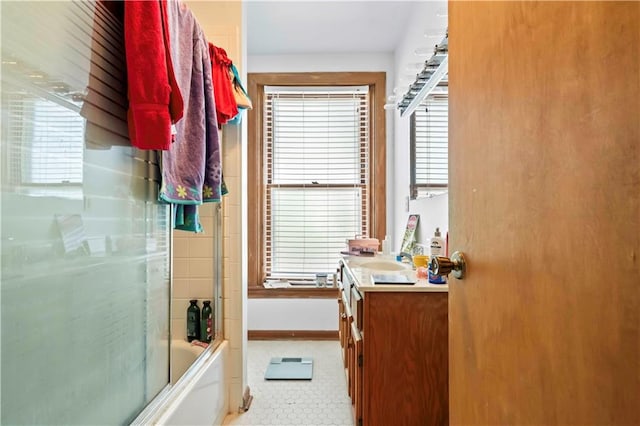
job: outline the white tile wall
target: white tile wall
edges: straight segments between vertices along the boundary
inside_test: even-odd
[[[211,292],[212,278],[193,278],[189,280],[189,292],[191,296],[200,300],[211,300]]]
[[[191,295],[189,287],[189,278],[176,278],[174,273],[173,286],[173,296],[178,299],[188,299]]]
[[[230,384],[229,397],[231,410],[242,405],[242,395],[247,382],[244,376],[242,363],[244,347],[246,325],[243,321],[243,304],[242,299],[244,278],[242,271],[242,235],[241,204],[242,194],[241,179],[242,161],[240,145],[240,127],[227,128],[223,138],[225,150],[223,160],[225,177],[230,193],[225,200],[223,207],[225,230],[223,245],[225,267],[223,280],[224,284],[223,298],[224,316],[224,337],[229,340],[231,351],[231,364],[229,370]]]
[[[199,208],[202,223],[204,227],[204,233],[198,234],[182,231],[174,231],[173,246],[173,300],[171,313],[173,338],[184,339],[186,335],[186,309],[188,308],[190,299],[198,299],[198,304],[201,309],[203,300],[213,300],[214,292],[214,270],[215,260],[213,256],[214,252],[214,237],[213,204],[205,204]]]
[[[186,340],[186,335],[185,320],[184,318],[176,319],[171,318],[172,339],[181,340]]]
[[[214,246],[210,240],[210,238],[206,238],[194,239],[196,238],[188,240],[188,253],[191,258],[195,258],[200,257],[209,259],[214,257]]]
[[[241,404],[242,395],[246,384],[246,378],[243,372],[244,344],[246,327],[243,322],[243,296],[242,287],[246,287],[245,278],[242,273],[242,237],[243,221],[241,217],[241,208],[244,195],[242,189],[242,155],[243,147],[241,126],[226,124],[222,132],[222,159],[225,182],[229,190],[222,203],[223,225],[223,304],[223,326],[224,338],[229,341],[231,351],[226,364],[226,370],[229,381],[229,410],[235,412]],[[218,46],[224,48],[242,75],[245,46],[241,36],[243,25],[242,1],[232,1],[201,2],[196,0],[187,2],[203,29],[209,41]],[[205,274],[210,271],[198,261],[189,263],[189,274]],[[194,294],[201,290],[201,277],[190,275],[190,285]],[[188,247],[189,255],[206,252],[206,248],[193,243]],[[209,221],[213,224],[213,217],[202,217],[202,224],[206,227]],[[195,238],[207,238],[200,235]]]

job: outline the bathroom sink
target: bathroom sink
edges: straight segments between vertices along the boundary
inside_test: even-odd
[[[371,270],[382,271],[402,271],[406,270],[410,268],[410,266],[395,261],[385,260],[372,260],[370,261],[363,262],[357,266]]]

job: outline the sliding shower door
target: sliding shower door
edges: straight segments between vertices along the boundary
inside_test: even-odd
[[[170,227],[168,206],[157,205],[158,165],[156,152],[135,151],[128,142],[126,120],[126,94],[120,2],[1,2],[2,47],[1,235],[1,424],[124,424],[130,422],[169,382]]]

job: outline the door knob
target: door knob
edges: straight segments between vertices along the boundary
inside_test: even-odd
[[[429,264],[429,268],[434,275],[445,276],[452,272],[454,277],[458,279],[464,279],[466,272],[466,261],[463,253],[455,251],[450,258],[441,256],[434,256]]]

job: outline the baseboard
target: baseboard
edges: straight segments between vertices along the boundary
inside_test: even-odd
[[[248,340],[338,340],[338,330],[248,330]]]

